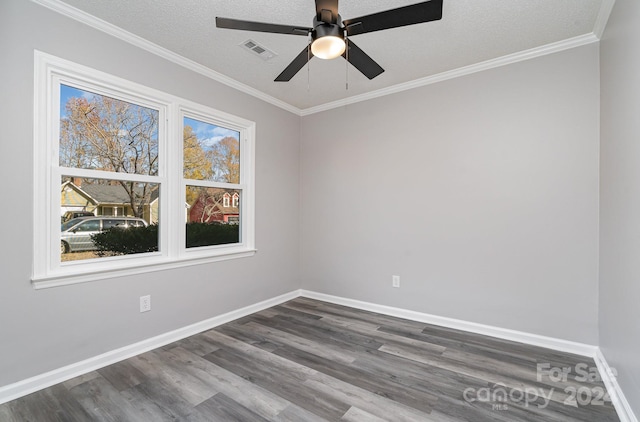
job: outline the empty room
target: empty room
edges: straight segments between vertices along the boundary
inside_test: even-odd
[[[0,4],[0,74],[4,80],[0,166],[3,183],[3,244],[0,271],[0,421],[636,421],[640,410],[640,53],[640,3],[633,0],[361,0],[248,1],[2,0]]]

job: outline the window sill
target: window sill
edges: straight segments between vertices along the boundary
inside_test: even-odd
[[[50,275],[32,277],[32,286],[36,290],[70,285],[87,282],[159,271],[179,268],[253,256],[258,251],[255,249],[240,248],[240,249],[226,252],[222,254],[203,256],[186,256],[170,260],[165,257],[158,259],[148,258],[149,262],[143,264],[139,262],[129,266],[125,266],[114,269],[108,269],[92,271],[74,272],[66,271]]]

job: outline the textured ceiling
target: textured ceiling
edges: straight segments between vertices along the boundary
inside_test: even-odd
[[[215,28],[215,16],[247,20],[311,27],[315,8],[314,0],[269,1],[265,0],[63,0],[68,4],[277,99],[302,110],[387,88],[512,54],[593,33],[603,0],[444,0],[443,20],[355,36],[352,40],[385,69],[384,73],[370,81],[341,58],[328,61],[315,58],[288,83],[272,81],[307,44],[306,37],[220,29]],[[338,6],[344,20],[419,2],[415,0],[342,0]],[[276,57],[267,62],[238,46],[248,39],[252,39],[276,53]]]

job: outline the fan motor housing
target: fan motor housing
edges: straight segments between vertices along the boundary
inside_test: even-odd
[[[344,29],[342,26],[342,20],[339,14],[337,20],[336,24],[329,24],[314,18],[314,29],[312,32],[312,40],[314,41],[319,38],[327,36],[333,36],[341,38],[344,38]]]

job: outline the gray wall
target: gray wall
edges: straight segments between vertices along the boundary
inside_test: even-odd
[[[333,295],[597,345],[598,257],[598,163],[599,91],[598,44],[586,46],[302,118],[301,173],[301,274],[303,288]],[[391,288],[391,275],[401,275],[401,289]]]
[[[0,219],[2,223],[2,251],[0,257],[0,386],[69,364],[242,307],[298,289],[298,195],[299,117],[208,79],[30,2],[22,0],[3,0],[0,4],[0,75],[3,81],[0,108],[0,173],[3,183]],[[82,64],[257,122],[256,181],[256,234],[258,253],[253,257],[217,263],[36,291],[30,285],[32,263],[33,127],[33,52],[34,48]],[[152,312],[140,314],[138,308],[139,295],[152,294]]]
[[[617,370],[619,383],[636,414],[640,415],[640,182],[640,49],[640,2],[631,0],[617,0],[601,43],[601,104],[602,108],[601,133],[600,280],[600,346],[609,364]]]
[[[598,297],[600,318],[600,343],[608,360],[620,373],[620,383],[638,412],[640,400],[637,352],[640,346],[638,298],[640,265],[633,252],[638,249],[637,209],[640,204],[639,119],[640,30],[633,22],[640,14],[638,2],[618,0],[602,44],[602,141],[599,163],[599,52],[596,44],[301,118],[196,74],[30,2],[6,0],[0,4],[0,75],[4,81],[0,106],[0,172],[3,182],[3,240],[0,264],[0,386],[51,370],[299,288],[587,343],[598,344]],[[256,121],[257,125],[257,255],[251,258],[36,291],[30,285],[32,242],[31,226],[33,171],[33,48]],[[152,294],[153,311],[138,313],[138,296]],[[601,215],[600,273],[601,287],[598,296],[598,211]],[[401,289],[391,289],[391,274],[401,275]],[[601,204],[598,210],[599,164]]]

